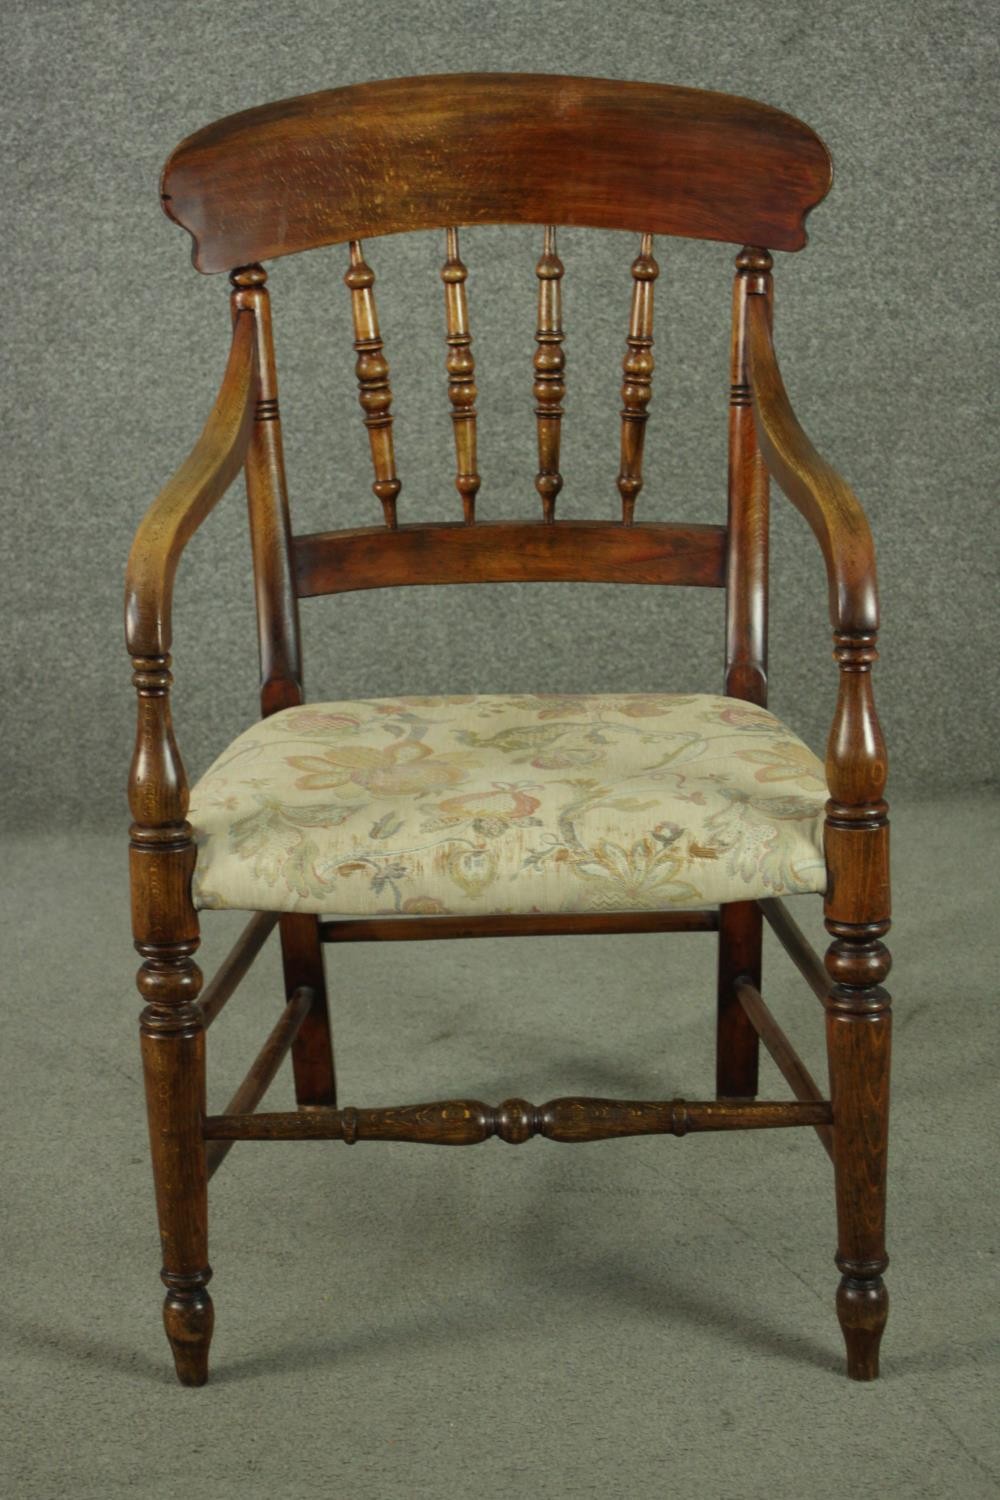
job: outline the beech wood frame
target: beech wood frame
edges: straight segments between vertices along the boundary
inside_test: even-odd
[[[887,992],[889,905],[886,758],[870,686],[878,619],[874,546],[856,496],[811,444],[789,405],[772,343],[772,258],[755,229],[768,226],[770,249],[804,244],[803,217],[829,187],[829,156],[809,127],[753,102],[659,86],[527,75],[461,75],[366,85],[244,112],[183,142],[164,172],[164,208],[194,234],[200,269],[231,271],[233,339],[219,393],[200,440],[138,526],[127,571],[126,632],[138,699],[137,737],[129,782],[132,913],[142,999],[141,1038],[165,1286],[164,1322],[182,1383],[205,1382],[213,1318],[207,1245],[207,1181],[236,1140],[309,1139],[471,1144],[493,1136],[516,1145],[535,1135],[572,1143],[645,1133],[811,1126],[833,1160],[838,1226],[838,1310],[852,1378],[874,1379],[888,1304],[883,1278],[890,1009]],[[594,580],[725,588],[727,695],[766,702],[769,475],[808,521],[824,556],[839,689],[827,753],[825,961],[812,950],[780,899],[738,902],[707,911],[568,916],[319,920],[298,914],[256,913],[206,989],[198,967],[199,919],[190,895],[194,860],[186,777],[169,710],[173,580],[185,545],[241,470],[245,473],[259,626],[262,714],[303,702],[297,599],[310,595],[427,582]],[[536,1106],[517,1098],[493,1107],[472,1099],[376,1109],[338,1108],[321,945],[328,942],[678,930],[718,932],[717,1097],[701,1102],[564,1098]],[[347,283],[354,311],[359,392],[385,525],[294,537],[289,523],[267,279],[259,259],[350,240]],[[742,241],[733,288],[727,525],[696,527],[634,521],[642,480],[642,434],[652,387],[653,233]],[[460,223],[542,222],[535,384],[540,521],[482,522],[477,517],[475,381]],[[641,230],[623,372],[619,522],[556,520],[562,402],[566,393],[555,225],[566,223]],[[433,226],[445,229],[446,392],[452,408],[461,524],[398,524],[389,373],[374,303],[374,277],[357,236]],[[285,1008],[223,1115],[206,1114],[205,1036],[275,927],[281,931]],[[761,934],[766,920],[825,1008],[830,1087],[825,1099],[761,997]],[[416,175],[403,203],[359,190],[351,162],[388,100],[401,138],[426,144],[393,167]],[[559,152],[575,146],[588,170],[561,175],[531,108],[560,101]],[[291,1113],[254,1113],[286,1054],[292,1055],[297,1109]],[[464,122],[461,168],[417,191],[435,143],[455,140],[456,121]],[[756,1100],[760,1041],[792,1090],[794,1102]],[[767,154],[771,176],[733,176],[731,143],[738,136]],[[610,192],[593,145],[597,138],[624,175]],[[511,171],[499,185],[491,173],[492,141],[502,139]],[[322,159],[307,195],[291,167]],[[238,169],[255,155],[266,164],[249,180]]]

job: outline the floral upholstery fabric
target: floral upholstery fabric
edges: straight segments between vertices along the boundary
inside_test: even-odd
[[[709,695],[634,694],[411,697],[328,703],[285,709],[241,734],[193,788],[190,812],[198,847],[193,896],[198,907],[309,912],[331,916],[616,911],[699,906],[825,889],[822,824],[827,793],[822,763],[771,713],[739,700]]]

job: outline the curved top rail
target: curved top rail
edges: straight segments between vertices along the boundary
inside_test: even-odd
[[[194,264],[206,274],[333,243],[404,231],[483,223],[551,223],[703,238],[794,251],[805,245],[804,217],[827,193],[833,176],[829,155],[819,136],[796,118],[758,102],[719,93],[664,85],[558,75],[483,73],[434,75],[359,84],[276,102],[229,116],[191,135],[176,148],[163,170],[162,195],[164,211],[194,237]]]

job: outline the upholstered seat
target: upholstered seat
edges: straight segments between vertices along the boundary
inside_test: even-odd
[[[821,823],[827,793],[822,762],[768,711],[736,699],[710,695],[631,694],[414,697],[337,702],[286,709],[258,723],[237,738],[192,790],[190,815],[198,848],[193,894],[201,908],[263,909],[347,916],[572,912],[687,907],[825,889]]]

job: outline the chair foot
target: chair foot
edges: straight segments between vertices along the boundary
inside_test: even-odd
[[[888,1315],[889,1302],[888,1293],[881,1276],[866,1281],[845,1274],[841,1280],[837,1294],[837,1312],[847,1349],[847,1374],[852,1380],[869,1381],[877,1379],[879,1374],[879,1350]]]
[[[203,1283],[179,1286],[171,1283],[181,1279],[163,1277],[169,1287],[163,1307],[164,1325],[173,1355],[177,1377],[182,1385],[195,1387],[204,1385],[208,1378],[208,1358],[214,1323],[214,1309],[212,1300]]]

